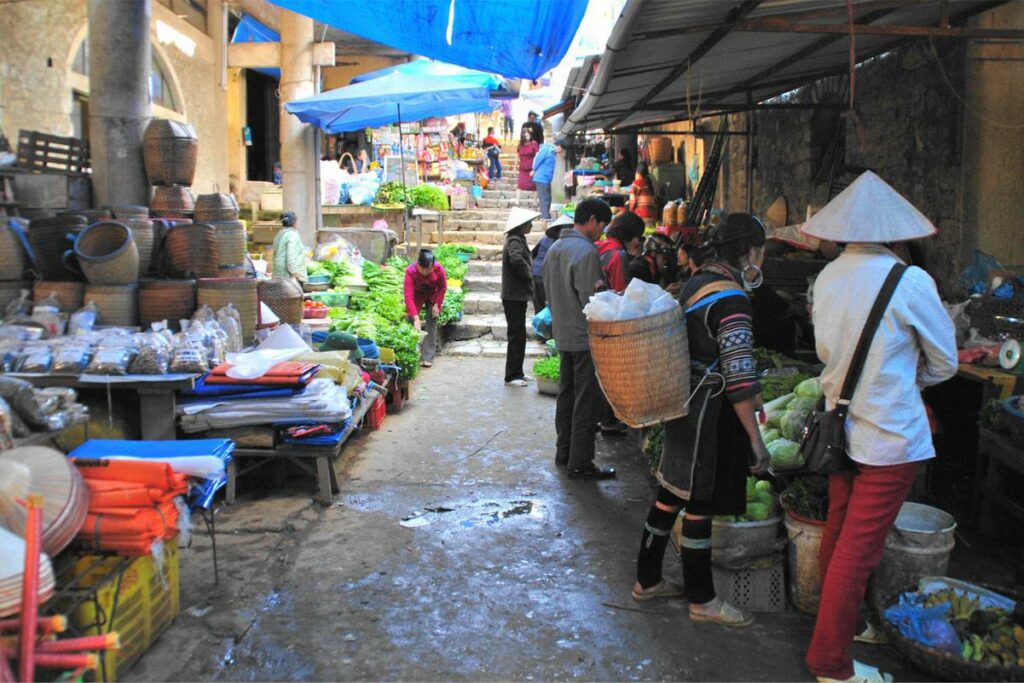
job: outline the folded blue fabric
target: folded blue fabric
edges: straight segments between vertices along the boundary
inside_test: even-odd
[[[288,397],[301,392],[305,387],[298,387],[264,384],[233,385],[227,384],[209,384],[205,382],[207,376],[205,375],[196,381],[193,389],[180,391],[183,403],[204,401],[212,397],[237,398]],[[194,397],[198,397],[201,401],[196,401]]]

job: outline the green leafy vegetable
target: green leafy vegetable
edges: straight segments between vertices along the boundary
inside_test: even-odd
[[[449,210],[449,202],[448,197],[443,190],[436,186],[428,184],[422,184],[406,190],[406,195],[409,201],[413,206],[431,209],[438,211],[445,211]]]
[[[807,519],[818,521],[825,521],[827,517],[829,501],[828,494],[829,483],[827,477],[812,475],[797,479],[783,492],[781,498],[783,506],[797,515]]]
[[[438,321],[438,325],[443,326],[450,324],[459,320],[463,311],[464,301],[465,296],[462,290],[450,288],[446,291]]]
[[[782,438],[774,441],[766,446],[770,456],[770,465],[773,470],[782,471],[798,469],[804,465],[803,459],[798,452],[799,448],[799,444],[793,441]]]
[[[540,377],[554,381],[560,380],[560,358],[556,356],[542,359],[535,361],[533,367],[534,376]]]

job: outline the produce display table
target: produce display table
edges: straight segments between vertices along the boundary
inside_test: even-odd
[[[966,364],[960,364],[958,370],[958,377],[986,384],[994,385],[993,397],[1002,400],[1021,393],[1024,389],[1024,376],[1014,374],[995,368]]]
[[[79,389],[94,389],[106,387],[117,391],[131,391],[137,395],[140,409],[140,428],[142,440],[176,440],[176,393],[181,390],[192,389],[198,376],[193,374],[141,376],[111,376],[83,375],[79,377],[66,376],[18,374],[10,374],[27,381],[38,387],[69,387]]]
[[[376,390],[370,390],[353,408],[353,414],[336,444],[325,446],[282,443],[272,448],[236,448],[228,465],[228,477],[226,495],[226,504],[235,503],[237,478],[262,467],[271,461],[284,459],[316,478],[318,489],[315,499],[324,506],[332,504],[334,494],[340,492],[333,461],[340,456],[348,440],[358,427],[366,414],[381,393]],[[244,459],[251,461],[243,467],[239,466],[239,462]]]

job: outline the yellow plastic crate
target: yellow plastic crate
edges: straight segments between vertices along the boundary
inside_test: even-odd
[[[73,574],[84,588],[104,583],[98,590],[98,606],[91,601],[87,601],[78,607],[71,616],[72,623],[79,632],[89,636],[116,631],[120,636],[121,648],[104,654],[104,665],[96,672],[95,681],[115,681],[139,658],[173,621],[180,609],[179,558],[177,538],[165,541],[162,559],[159,564],[150,556],[134,558],[124,569],[119,583],[116,577],[111,577],[121,560],[115,557],[87,556],[76,562]],[[116,596],[117,611],[113,623],[108,619],[114,606]],[[97,611],[101,626],[97,627]]]

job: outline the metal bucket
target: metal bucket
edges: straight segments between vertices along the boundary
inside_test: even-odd
[[[950,556],[955,543],[954,534],[957,524],[951,515],[937,508],[917,503],[905,502],[902,507],[894,526],[887,537],[881,562],[872,575],[868,591],[869,604],[877,609],[885,608],[881,603],[897,593],[915,587],[922,576],[947,576]]]

